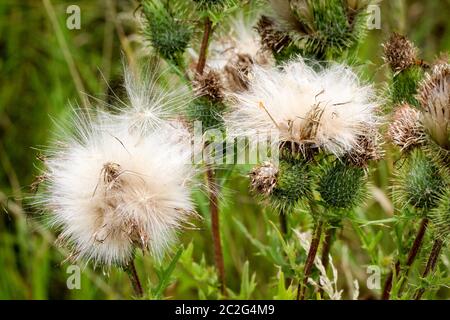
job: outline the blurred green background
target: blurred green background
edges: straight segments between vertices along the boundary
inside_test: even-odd
[[[45,227],[45,221],[26,199],[32,195],[30,187],[37,173],[39,149],[47,145],[57,122],[67,118],[71,111],[70,105],[87,103],[87,94],[100,99],[108,99],[108,82],[114,88],[121,78],[123,55],[137,59],[145,55],[145,50],[139,42],[141,36],[136,18],[138,2],[129,0],[105,1],[20,0],[1,0],[0,5],[0,299],[97,299],[130,298],[131,287],[125,274],[119,270],[95,270],[88,266],[82,266],[81,290],[69,290],[66,285],[68,264],[64,262],[66,251],[54,245],[55,235]],[[234,171],[224,185],[221,206],[221,225],[228,285],[233,292],[232,298],[289,298],[289,293],[279,286],[283,281],[282,276],[289,277],[289,267],[278,268],[274,263],[284,259],[278,248],[280,243],[269,221],[277,222],[277,218],[273,213],[256,203],[249,193],[244,169]],[[391,0],[381,2],[381,30],[371,30],[359,53],[359,58],[366,63],[365,74],[367,79],[375,81],[380,90],[386,88],[387,67],[383,65],[381,44],[393,30],[407,34],[420,49],[423,59],[430,61],[441,52],[448,52],[450,48],[450,0],[409,1]],[[386,273],[395,255],[394,237],[389,226],[371,225],[354,229],[351,224],[346,224],[333,249],[334,263],[339,271],[339,286],[345,290],[344,297],[351,298],[352,281],[356,279],[360,282],[360,299],[374,298],[379,291],[368,289],[365,284],[367,265],[376,264]],[[200,214],[205,218],[197,224],[200,230],[189,230],[182,235],[182,246],[190,249],[183,252],[177,263],[169,285],[164,287],[164,296],[189,299],[215,298],[215,279],[207,203],[206,199],[200,192],[196,197]],[[388,186],[395,154],[388,152],[386,159],[373,170],[373,196],[359,213],[362,219],[388,219],[393,213]],[[147,257],[138,256],[137,267],[142,278],[150,277],[144,284],[155,298],[161,297],[158,287],[158,276],[170,261],[170,257],[160,265]],[[69,30],[66,26],[67,6],[77,4],[81,10],[81,30]],[[295,214],[290,217],[289,225],[306,227],[311,223],[306,215]],[[448,292],[443,289],[437,295],[441,298],[448,298]]]

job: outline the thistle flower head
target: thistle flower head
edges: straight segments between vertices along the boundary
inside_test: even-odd
[[[77,115],[74,134],[65,131],[47,157],[45,176],[46,191],[38,201],[50,211],[50,220],[60,231],[60,239],[72,249],[71,259],[92,260],[101,265],[126,265],[133,256],[136,247],[149,252],[159,259],[174,241],[178,230],[187,223],[194,210],[190,197],[190,189],[193,185],[196,168],[191,165],[191,136],[183,124],[175,119],[159,119],[169,114],[164,108],[172,99],[163,98],[164,92],[158,91],[153,83],[145,90],[126,73],[126,86],[131,106],[115,114],[101,113],[97,115]]]
[[[266,195],[270,195],[273,191],[277,184],[277,178],[279,170],[273,163],[267,162],[254,168],[250,173],[251,182],[251,186],[254,191],[261,194]]]
[[[363,14],[365,10],[372,1],[364,0],[358,1],[326,0],[271,0],[270,2],[276,18],[285,31],[289,33],[294,40],[301,44],[303,52],[306,56],[312,56],[319,59],[323,59],[329,56],[340,56],[347,50],[353,47],[361,39],[365,32],[367,15]]]
[[[274,20],[268,16],[262,15],[258,21],[256,27],[255,27],[259,34],[261,39],[261,43],[264,48],[273,52],[278,53],[286,46],[291,42],[289,35],[279,30]]]
[[[439,200],[442,196],[448,186],[439,169],[434,162],[430,159],[419,149],[414,149],[406,163],[402,165],[401,170],[399,170],[395,188],[393,194],[398,202],[402,205],[410,205],[416,208],[425,210],[425,212],[434,208],[439,204]]]
[[[385,44],[383,44],[384,54],[384,58],[394,72],[398,72],[402,71],[415,64],[418,49],[404,36],[397,33],[393,33]]]
[[[257,21],[253,16],[245,17],[241,14],[232,19],[230,25],[230,31],[213,40],[209,48],[209,54],[207,63],[210,68],[222,74],[222,80],[226,89],[232,92],[246,90],[248,79],[247,77],[253,65],[273,65],[273,60],[272,53],[264,49],[261,45],[260,37],[253,27]]]
[[[353,209],[362,203],[365,198],[366,194],[365,186],[367,179],[364,169],[353,166],[350,166],[343,162],[336,160],[330,167],[326,169],[325,173],[321,176],[318,187],[321,197],[325,206],[333,210],[327,210],[326,214],[329,221],[334,222],[338,222],[342,220],[342,214],[348,214],[348,211]]]
[[[317,71],[306,65],[301,59],[287,64],[280,68],[266,69],[255,67],[251,77],[248,91],[230,96],[234,103],[234,109],[224,118],[230,136],[244,136],[255,142],[258,138],[265,134],[264,139],[270,134],[276,133],[282,141],[292,142],[303,147],[310,146],[321,149],[339,156],[349,152],[358,146],[361,136],[367,136],[369,128],[377,127],[379,119],[376,113],[378,106],[373,89],[369,86],[361,85],[357,76],[347,67],[339,65]]]
[[[425,79],[420,84],[417,97],[423,114],[423,124],[429,136],[442,148],[450,152],[450,65],[446,63],[434,66],[431,74],[426,75]]]
[[[199,96],[206,96],[210,99],[218,102],[223,100],[223,90],[224,90],[220,76],[216,71],[212,70],[207,70],[204,74],[200,75],[197,74],[193,82],[194,89],[198,97]]]
[[[423,128],[420,122],[420,112],[407,104],[403,104],[398,107],[394,113],[392,121],[388,129],[388,136],[392,142],[400,148],[403,153],[409,151],[413,148],[422,144],[424,140],[424,135]]]

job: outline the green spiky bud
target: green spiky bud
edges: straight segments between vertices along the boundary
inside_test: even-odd
[[[226,108],[225,104],[219,101],[214,101],[207,96],[200,96],[192,101],[189,105],[187,109],[187,117],[192,121],[201,121],[203,131],[214,128],[219,128],[223,125],[223,120],[222,115]]]
[[[366,10],[371,1],[362,0],[360,1],[326,0],[291,0],[289,1],[271,1],[273,8],[280,18],[284,20],[282,24],[286,25],[293,36],[298,43],[302,50],[302,55],[308,57],[313,57],[320,60],[339,57],[358,44],[364,35],[366,30]]]
[[[182,65],[182,56],[188,45],[193,31],[191,25],[183,22],[183,21],[175,16],[172,11],[177,11],[177,15],[181,17],[183,10],[176,8],[167,9],[164,5],[157,1],[144,1],[142,4],[144,19],[145,17],[145,25],[144,32],[153,47],[161,57],[177,65]]]
[[[300,199],[309,197],[311,192],[311,172],[309,167],[305,162],[280,160],[278,169],[276,186],[274,187],[270,197],[273,206],[276,208],[289,211],[291,209],[298,203]]]
[[[319,182],[318,189],[325,207],[329,209],[325,213],[330,221],[336,220],[338,221],[342,219],[342,214],[347,213],[351,210],[360,205],[364,199],[366,194],[366,175],[364,169],[359,167],[351,166],[337,159],[325,172],[321,177]]]
[[[413,106],[418,106],[418,102],[415,96],[417,92],[418,84],[423,77],[424,73],[421,67],[416,65],[414,65],[406,69],[401,72],[397,73],[393,76],[392,89],[392,103],[396,104],[399,103],[408,103]]]
[[[425,213],[429,210],[437,206],[440,198],[447,187],[438,167],[419,149],[415,149],[412,153],[406,164],[403,165],[397,177],[398,189],[394,191],[398,201],[403,205],[408,204],[419,209],[423,209]]]

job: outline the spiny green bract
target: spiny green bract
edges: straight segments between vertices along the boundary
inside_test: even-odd
[[[174,17],[172,13],[167,11],[162,5],[157,2],[148,1],[144,1],[142,5],[146,25],[144,31],[145,35],[149,38],[151,44],[161,57],[177,65],[182,65],[182,56],[188,45],[192,34],[192,29],[189,25]],[[173,7],[171,10],[175,10]]]
[[[440,239],[445,243],[450,242],[450,186],[447,186],[447,191],[441,198],[437,207],[433,209],[430,215],[431,220],[433,224],[434,233],[436,237]]]
[[[202,8],[208,9],[214,7],[218,7],[225,6],[229,0],[192,0],[196,3]]]
[[[306,5],[310,9],[305,9],[304,1],[291,1],[291,7],[294,14],[301,24],[303,24],[306,32],[306,36],[300,38],[305,41],[304,51],[303,54],[307,56],[313,56],[318,59],[336,58],[342,55],[349,49],[355,46],[361,39],[364,36],[366,27],[365,20],[366,14],[362,10],[367,7],[368,3],[363,5],[357,10],[351,10],[346,7],[346,2],[341,0],[308,0]]]
[[[324,204],[327,208],[333,210],[327,210],[327,214],[332,215],[338,214],[343,210],[349,211],[353,209],[361,203],[364,199],[366,192],[365,183],[366,185],[366,176],[364,169],[348,165],[340,160],[336,160],[331,167],[327,169],[325,173],[321,177],[319,182],[318,189]],[[334,219],[339,217],[329,216]]]
[[[415,97],[417,90],[418,83],[422,79],[423,75],[423,71],[421,67],[414,65],[400,72],[393,77],[392,90],[392,103],[394,104],[406,102],[414,106],[418,106],[418,102]]]
[[[309,166],[305,162],[299,161],[294,161],[280,160],[279,165],[279,170],[277,180],[277,184],[272,193],[271,196],[272,205],[277,208],[284,210],[289,209],[296,205],[301,198],[308,197],[311,191],[311,174]]]
[[[409,204],[417,208],[427,210],[434,208],[438,205],[438,201],[448,186],[442,176],[439,169],[432,160],[426,157],[422,151],[416,149],[411,155],[407,163],[403,166],[398,178],[399,188],[397,194],[402,204]]]
[[[220,128],[223,122],[222,114],[225,110],[226,106],[221,102],[213,101],[207,97],[198,97],[190,103],[187,110],[187,114],[188,118],[192,121],[201,121],[203,130],[214,128]]]

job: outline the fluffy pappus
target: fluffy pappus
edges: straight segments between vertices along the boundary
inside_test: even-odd
[[[230,137],[247,137],[256,144],[258,137],[265,139],[267,135],[275,133],[279,136],[280,141],[292,142],[304,147],[312,146],[333,154],[340,156],[358,147],[360,137],[368,134],[367,128],[376,128],[380,121],[377,111],[379,104],[372,87],[361,84],[356,74],[347,67],[342,65],[336,65],[316,71],[299,58],[286,64],[281,68],[266,69],[259,67],[254,67],[248,91],[231,95],[230,98],[233,102],[233,110],[225,116],[225,121]]]

